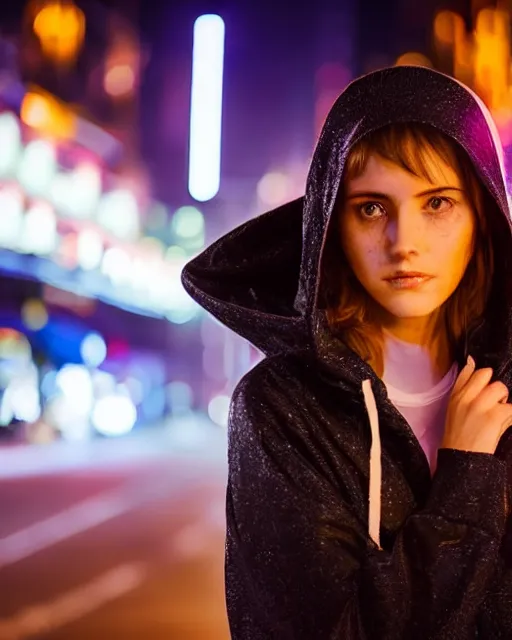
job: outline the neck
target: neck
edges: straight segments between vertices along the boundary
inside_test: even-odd
[[[382,326],[384,333],[390,334],[397,339],[405,342],[422,346],[428,353],[430,357],[432,365],[432,369],[436,376],[440,379],[447,373],[451,366],[452,362],[452,354],[447,334],[438,314],[432,314],[432,316],[425,318],[388,318],[387,322],[382,322]]]
[[[402,341],[423,346],[427,346],[432,343],[439,333],[437,319],[431,318],[399,318],[393,317],[391,318],[383,319],[381,325],[384,330],[396,338]]]

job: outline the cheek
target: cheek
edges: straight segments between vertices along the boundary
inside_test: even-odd
[[[356,276],[360,279],[366,274],[374,270],[376,264],[379,259],[379,240],[367,229],[362,231],[355,221],[348,215],[340,220],[340,235],[341,245],[345,256],[349,264]]]
[[[436,249],[436,253],[440,262],[445,264],[448,269],[454,274],[464,271],[473,254],[475,230],[473,222],[461,226],[452,232],[441,235],[435,245]]]
[[[350,242],[347,238],[347,242],[344,245],[345,254],[353,271],[359,280],[366,280],[374,276],[381,261],[381,255],[377,243],[368,241],[364,241],[360,238],[352,238]]]

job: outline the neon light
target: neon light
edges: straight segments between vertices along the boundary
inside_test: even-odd
[[[202,15],[195,21],[194,30],[190,125],[189,172],[188,190],[191,196],[197,201],[204,202],[213,198],[218,192],[220,184],[222,108],[224,48],[225,26],[221,17],[217,15]]]

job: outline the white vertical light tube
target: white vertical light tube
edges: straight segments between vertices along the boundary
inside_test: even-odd
[[[196,19],[194,26],[190,126],[189,155],[189,170],[188,187],[190,195],[196,200],[202,202],[210,200],[217,194],[220,184],[223,80],[225,25],[220,15],[206,14]]]

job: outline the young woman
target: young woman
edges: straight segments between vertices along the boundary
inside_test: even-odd
[[[421,67],[398,67],[375,72],[353,82],[340,96],[329,115],[312,161],[305,197],[255,219],[219,240],[185,268],[182,281],[191,295],[220,320],[259,347],[267,357],[243,378],[233,395],[229,427],[229,473],[227,499],[226,594],[231,633],[235,640],[296,640],[512,638],[512,529],[508,495],[512,480],[512,409],[507,397],[512,379],[512,237],[500,145],[486,108],[470,90],[445,75]]]

